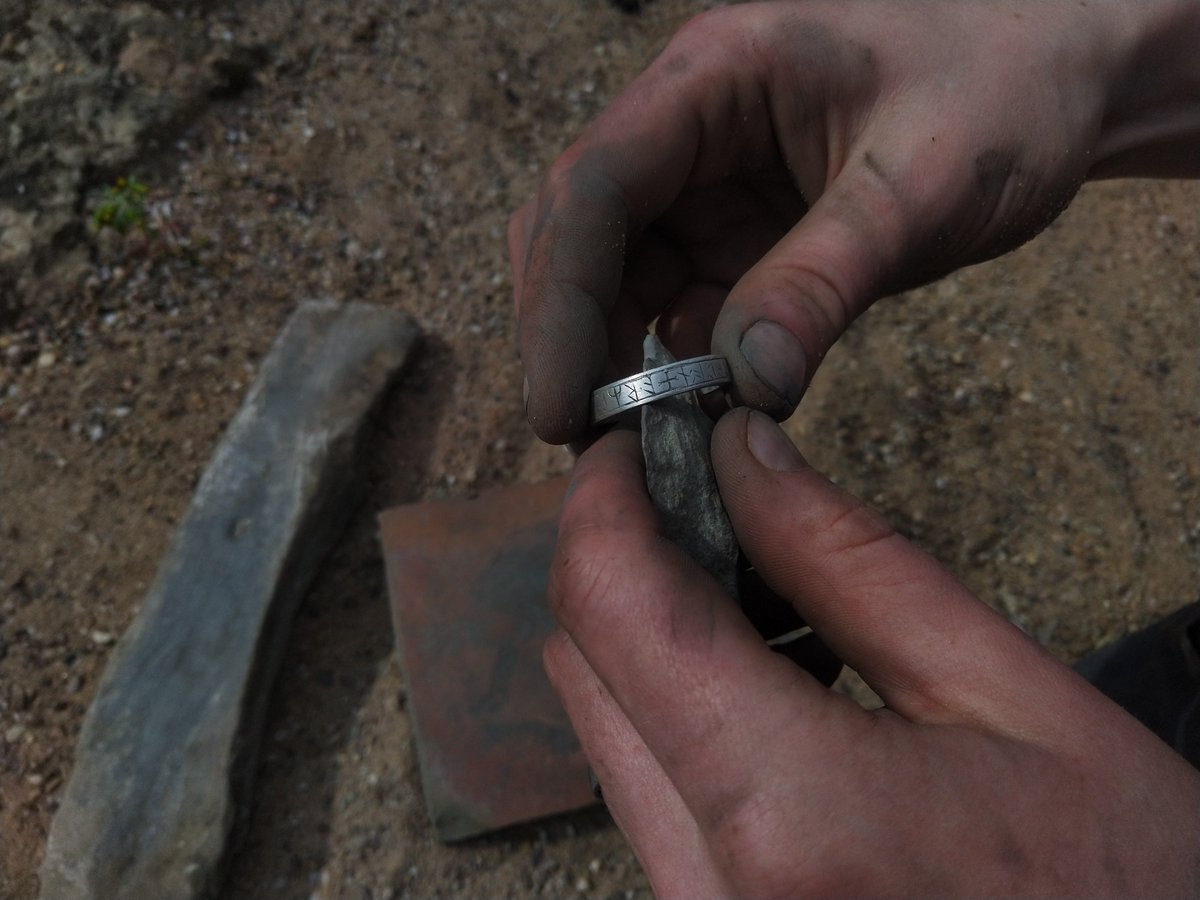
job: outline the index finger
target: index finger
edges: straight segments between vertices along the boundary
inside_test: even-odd
[[[520,345],[527,378],[526,415],[539,438],[561,444],[579,437],[588,425],[590,391],[599,386],[609,354],[606,326],[620,289],[627,249],[647,224],[663,214],[691,178],[715,178],[750,160],[738,148],[756,147],[759,154],[774,146],[766,117],[747,121],[742,111],[762,107],[762,87],[747,66],[733,63],[747,52],[748,30],[719,27],[720,12],[699,17],[678,33],[661,56],[639,76],[552,166],[536,197],[517,214],[508,234],[520,322]]]

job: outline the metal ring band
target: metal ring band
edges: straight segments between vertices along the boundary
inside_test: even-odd
[[[732,380],[725,357],[709,355],[669,363],[614,382],[594,391],[592,395],[592,425],[599,424],[632,409],[669,397],[694,391],[726,385]]]

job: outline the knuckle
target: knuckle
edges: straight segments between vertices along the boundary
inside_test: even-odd
[[[696,42],[702,45],[710,45],[713,40],[723,39],[736,29],[734,19],[741,18],[735,9],[730,7],[718,7],[700,13],[692,17],[677,30],[670,43],[681,46]]]
[[[699,13],[688,20],[675,32],[659,59],[667,74],[711,86],[715,82],[727,82],[732,78],[762,69],[769,65],[770,50],[778,41],[779,23],[787,21],[792,14],[780,9],[787,4],[736,4],[716,7]]]
[[[548,603],[556,619],[571,633],[594,618],[594,610],[605,608],[605,599],[611,595],[614,579],[619,570],[613,550],[614,536],[612,529],[598,525],[579,526],[560,536],[557,551],[549,573],[547,588]]]
[[[778,802],[757,793],[731,804],[715,821],[709,846],[719,849],[722,870],[739,895],[760,897],[796,895],[796,871],[792,865],[779,865],[779,857],[771,848],[785,848],[794,840]]]
[[[830,340],[847,328],[855,313],[850,297],[850,290],[831,274],[838,271],[837,265],[827,261],[825,265],[814,265],[814,261],[820,260],[819,253],[815,253],[806,262],[786,259],[775,265],[769,275],[778,286],[777,290],[783,298],[797,298],[798,302],[787,303],[794,314],[802,319],[800,333],[826,336]]]
[[[759,795],[735,805],[715,826],[710,846],[719,848],[721,869],[727,880],[739,896],[753,897],[814,896],[820,897],[846,895],[848,886],[861,882],[861,862],[855,860],[852,850],[815,834],[806,852],[798,857],[795,852],[795,818],[781,798]]]
[[[892,539],[897,533],[889,521],[880,513],[856,498],[844,496],[841,501],[814,529],[814,539],[820,549],[829,556],[842,558],[869,554],[880,545]]]

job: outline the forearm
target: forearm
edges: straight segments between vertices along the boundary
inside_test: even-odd
[[[1153,0],[1149,2],[1118,1],[1112,5],[1112,40],[1116,63],[1110,89],[1109,100],[1089,178],[1102,178],[1131,176],[1200,178],[1200,0]]]

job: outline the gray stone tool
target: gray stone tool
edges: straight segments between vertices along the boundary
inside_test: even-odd
[[[711,462],[710,443],[714,424],[699,405],[696,395],[692,393],[666,398],[642,407],[642,442],[646,465],[648,491],[659,514],[665,536],[681,547],[711,574],[734,598],[738,597],[738,544],[720,497]],[[650,369],[676,361],[657,336],[652,334],[644,340],[644,368]]]
[[[245,816],[267,698],[281,658],[293,615],[323,559],[363,497],[366,485],[360,465],[373,409],[397,377],[417,339],[416,327],[401,312],[359,304],[307,303],[294,314],[263,363],[257,379],[214,454],[136,618],[113,654],[81,731],[73,771],[54,820],[41,873],[41,898],[156,899],[208,897],[219,893],[230,833]]]

